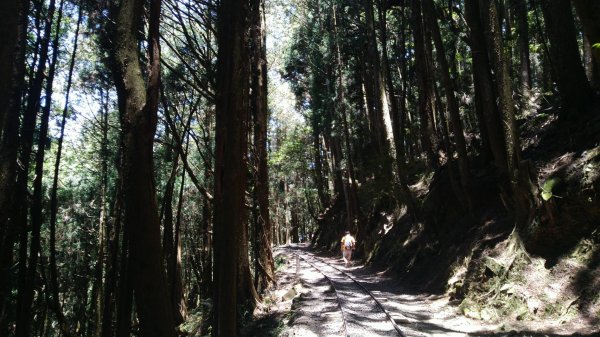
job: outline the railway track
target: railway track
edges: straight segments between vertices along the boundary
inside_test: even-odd
[[[390,314],[372,292],[367,289],[360,281],[351,275],[331,264],[326,262],[320,258],[308,253],[291,250],[293,254],[303,261],[306,265],[315,270],[324,277],[334,290],[343,321],[343,334],[348,337],[361,336],[405,336]]]

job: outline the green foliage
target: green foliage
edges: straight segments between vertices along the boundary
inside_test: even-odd
[[[280,271],[281,270],[285,267],[286,261],[286,259],[281,255],[279,255],[275,257],[275,267],[276,271]]]
[[[550,178],[543,184],[542,189],[541,195],[543,199],[543,200],[547,201],[554,196],[552,191],[555,186],[560,182],[560,178]]]
[[[310,148],[309,129],[308,127],[299,127],[292,130],[282,141],[277,150],[270,155],[269,160],[269,165],[279,167],[283,170],[289,172],[296,169],[306,168],[308,164],[310,151],[306,151],[307,148]]]
[[[600,43],[596,43],[592,45],[592,48],[596,49],[600,49]]]

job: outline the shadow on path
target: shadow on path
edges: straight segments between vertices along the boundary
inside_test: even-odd
[[[292,251],[304,252],[317,255],[325,261],[348,273],[358,280],[381,301],[383,305],[401,328],[406,337],[468,337],[472,336],[493,337],[557,337],[570,336],[591,337],[595,336],[600,337],[600,330],[596,332],[587,332],[595,329],[579,330],[580,332],[569,331],[568,327],[560,326],[555,327],[539,326],[539,322],[532,322],[531,326],[524,325],[519,327],[507,326],[501,323],[491,324],[483,321],[470,319],[458,313],[456,307],[450,304],[446,296],[412,292],[408,290],[384,271],[377,271],[361,265],[356,260],[350,267],[344,267],[340,254],[331,254],[331,252],[320,252],[314,251],[303,245],[294,245],[286,247]]]

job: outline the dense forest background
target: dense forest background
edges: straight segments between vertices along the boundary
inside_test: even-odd
[[[553,319],[574,311],[595,323],[600,319],[600,206],[599,199],[600,169],[600,2],[592,0],[299,0],[13,0],[0,3],[0,336],[152,336],[199,335],[235,336],[261,300],[261,293],[275,282],[272,245],[309,241],[313,246],[337,251],[338,239],[345,229],[357,234],[359,257],[376,266],[384,266],[416,290],[450,294],[466,314],[480,319],[518,315],[521,319],[537,317]],[[536,280],[526,277],[535,267],[547,282],[562,280],[554,295],[530,294]],[[529,299],[535,296],[539,304],[532,310]]]

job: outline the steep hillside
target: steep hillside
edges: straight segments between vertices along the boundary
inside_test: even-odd
[[[574,123],[566,126],[548,115],[540,114],[523,120],[521,126],[524,148],[524,161],[530,170],[532,185],[527,188],[536,192],[536,197],[528,207],[525,220],[518,221],[508,193],[498,186],[496,173],[489,168],[478,167],[474,172],[470,209],[453,192],[449,168],[445,165],[428,177],[415,176],[416,181],[410,186],[421,206],[420,218],[415,221],[406,214],[405,209],[393,208],[392,193],[375,193],[375,189],[366,184],[361,186],[363,209],[368,209],[368,236],[359,238],[363,245],[360,253],[368,263],[390,272],[415,291],[447,294],[460,311],[467,316],[488,321],[514,320],[599,323],[600,319],[600,156],[599,118],[583,125]],[[343,227],[335,210],[344,208],[334,206],[323,215],[322,221],[333,221]],[[318,242],[329,242],[331,248],[336,247],[333,232]],[[477,165],[477,158],[471,158],[473,165]]]

